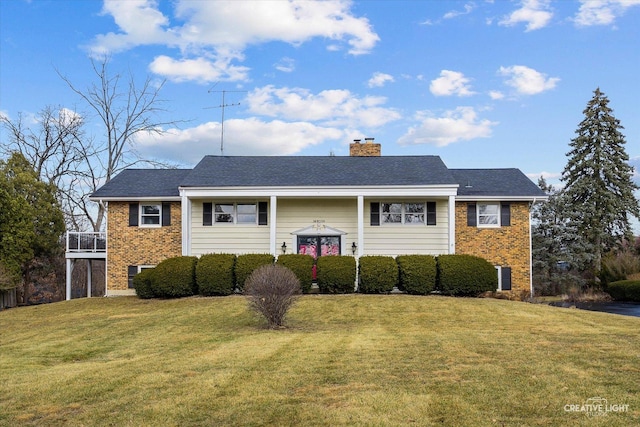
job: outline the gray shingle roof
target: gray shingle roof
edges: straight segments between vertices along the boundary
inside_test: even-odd
[[[300,156],[261,157],[244,156],[234,157],[206,156],[182,182],[181,186],[192,187],[265,186],[281,187],[286,186],[361,186],[372,185],[377,186],[400,185],[455,185],[456,181],[446,166],[438,156],[398,156],[376,157]]]
[[[458,196],[499,197],[546,197],[546,194],[525,175],[519,169],[450,169],[459,186],[458,191]]]
[[[90,197],[95,199],[120,197],[127,198],[156,197],[174,197],[179,196],[179,188],[180,182],[192,171],[189,169],[126,169],[117,175],[106,184],[93,193]]]
[[[448,169],[439,156],[397,156],[375,157],[302,156],[239,156],[235,157],[205,156],[194,169],[126,169],[91,195],[92,199],[122,199],[179,197],[179,187],[253,187],[372,186],[459,185],[458,192],[459,196],[498,197],[545,197],[544,193],[518,169]]]

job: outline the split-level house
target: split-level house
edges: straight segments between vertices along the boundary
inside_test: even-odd
[[[166,258],[182,255],[198,256],[209,253],[269,253],[275,256],[285,253],[306,253],[315,256],[341,255],[345,256],[421,254],[468,254],[483,257],[496,266],[499,281],[498,290],[531,291],[531,249],[530,212],[532,203],[546,199],[545,194],[518,169],[449,169],[438,156],[381,156],[380,144],[368,139],[363,143],[356,140],[350,147],[350,156],[206,156],[192,169],[126,169],[94,193],[90,199],[107,205],[106,256],[106,295],[133,295],[132,278],[142,269],[154,266]]]

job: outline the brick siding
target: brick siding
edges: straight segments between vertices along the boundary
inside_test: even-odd
[[[122,291],[128,290],[128,265],[155,265],[167,258],[181,255],[182,251],[181,236],[181,207],[180,202],[171,202],[171,225],[157,228],[141,228],[137,226],[129,226],[129,202],[109,202],[108,209],[108,219],[107,236],[108,242],[107,265],[107,290]]]
[[[478,256],[487,260],[494,265],[512,268],[512,292],[530,292],[530,251],[529,204],[525,202],[511,202],[511,226],[496,228],[480,228],[467,225],[467,202],[456,202],[456,253]]]

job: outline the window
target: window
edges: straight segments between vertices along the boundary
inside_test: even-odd
[[[402,203],[391,203],[393,204],[386,203],[381,204],[382,210],[382,223],[402,223]]]
[[[215,214],[214,219],[216,223],[234,223],[234,204],[215,204]]]
[[[155,265],[130,265],[127,270],[128,276],[128,288],[133,289],[134,289],[133,282],[133,280],[134,276],[144,270],[149,269],[155,268]]]
[[[159,226],[161,218],[161,204],[140,204],[140,226]]]
[[[496,227],[500,226],[500,204],[478,204],[477,212],[478,216],[477,223],[479,227]]]
[[[140,203],[137,202],[129,204],[129,226],[151,227],[170,226],[171,224],[171,202],[144,202]]]
[[[371,203],[371,225],[380,225],[380,222],[384,224],[399,224],[436,225],[436,202],[418,203],[410,203]]]
[[[467,226],[490,228],[507,227],[511,225],[511,207],[509,203],[467,203]]]
[[[203,226],[209,226],[215,223],[244,224],[252,224],[267,225],[267,205],[265,202],[255,203],[216,203],[216,204],[205,202],[203,205]]]
[[[257,217],[257,210],[255,204],[237,204],[237,223],[251,223],[255,224]]]
[[[512,289],[511,284],[511,267],[494,266],[497,272],[498,280],[498,286],[497,291],[509,291]]]

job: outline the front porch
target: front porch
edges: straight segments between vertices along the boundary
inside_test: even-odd
[[[71,300],[71,282],[72,274],[76,261],[81,260],[86,260],[89,264],[87,270],[87,297],[91,297],[93,279],[92,278],[92,260],[106,260],[107,251],[106,232],[66,232],[66,248],[65,252],[66,266],[66,300]]]

